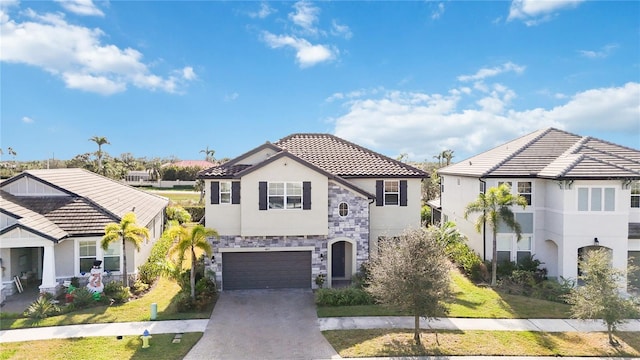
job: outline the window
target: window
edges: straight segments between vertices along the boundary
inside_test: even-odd
[[[640,181],[635,181],[631,186],[631,208],[640,208]]]
[[[108,249],[104,251],[104,257],[103,270],[110,272],[117,272],[121,271],[120,264],[121,242],[117,241],[118,242],[113,242],[109,245]]]
[[[479,192],[481,193],[485,193],[486,189],[486,183],[481,181],[480,180],[479,187]]]
[[[342,217],[344,217],[348,215],[349,211],[349,207],[347,203],[345,202],[343,202],[339,204],[339,215]]]
[[[93,264],[96,259],[96,241],[80,241],[79,244],[80,273],[89,273],[93,266]]]
[[[270,182],[268,185],[268,209],[302,209],[302,183],[296,182]]]
[[[578,188],[578,211],[615,211],[615,188],[606,188],[595,187],[591,188]]]
[[[502,182],[498,182],[498,186],[499,186],[503,184],[507,184],[511,189],[512,187],[512,182],[504,182],[500,181]]]
[[[400,190],[399,187],[399,181],[384,181],[384,205],[399,205]]]
[[[521,225],[521,237],[518,241],[516,234],[507,226],[502,221],[500,224],[497,235],[497,247],[498,255],[497,259],[499,263],[505,261],[512,261],[519,262],[532,256],[533,230],[534,226],[533,221],[533,213],[515,213],[516,221]]]
[[[518,182],[518,195],[523,196],[527,201],[527,205],[531,205],[532,203],[532,183],[530,182]]]
[[[222,204],[231,204],[231,182],[220,182],[219,187],[219,199],[220,199],[219,203]]]
[[[443,193],[445,189],[444,184],[444,178],[442,175],[440,178],[440,192]]]

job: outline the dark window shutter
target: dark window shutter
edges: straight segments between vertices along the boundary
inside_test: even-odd
[[[219,204],[219,182],[217,181],[212,181],[211,184],[211,192],[210,196],[211,200],[211,204]]]
[[[231,196],[231,200],[232,204],[240,204],[240,182],[238,181],[233,181],[231,185],[231,192],[232,192]]]
[[[400,180],[400,206],[407,206],[407,181],[405,180]]]
[[[384,204],[384,181],[382,180],[377,180],[376,183],[376,206],[383,206]]]
[[[267,182],[259,182],[259,210],[267,210]]]
[[[304,182],[303,183],[303,210],[310,210],[311,208],[311,182],[307,181],[306,181]]]

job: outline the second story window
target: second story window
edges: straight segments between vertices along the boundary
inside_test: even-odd
[[[635,181],[631,186],[631,208],[640,208],[640,181]]]
[[[399,205],[399,198],[400,192],[399,185],[399,181],[395,180],[391,181],[384,181],[384,205]]]
[[[518,195],[523,196],[527,201],[527,205],[531,205],[532,203],[532,182],[519,182],[517,183],[518,189]]]
[[[583,187],[578,189],[578,211],[615,211],[615,188],[605,188],[595,187],[589,188]]]
[[[220,204],[231,204],[231,182],[220,182],[219,188],[220,194]]]
[[[268,205],[269,209],[302,209],[302,183],[298,182],[269,182],[268,187]]]

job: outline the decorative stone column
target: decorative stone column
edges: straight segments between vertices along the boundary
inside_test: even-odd
[[[54,245],[53,243],[49,246],[44,246],[43,264],[42,275],[42,283],[39,288],[41,292],[48,292],[54,294],[57,286],[55,268],[55,256]]]

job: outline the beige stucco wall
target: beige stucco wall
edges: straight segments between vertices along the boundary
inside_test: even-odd
[[[58,243],[54,248],[55,252],[55,263],[56,277],[72,277],[77,275],[75,271],[75,262],[77,258],[74,254],[75,254],[75,241],[72,239],[68,239]]]
[[[237,164],[254,165],[260,163],[264,161],[277,152],[275,150],[266,148],[255,153],[238,160]]]
[[[407,180],[407,206],[376,206],[375,202],[370,205],[370,252],[377,252],[377,241],[380,236],[396,236],[402,233],[406,229],[420,227],[421,193],[421,179],[409,178],[407,179],[391,179],[394,180]],[[382,179],[349,179],[350,182],[372,194],[376,194],[376,180],[384,180]]]
[[[326,176],[307,167],[290,158],[283,157],[259,169],[244,176],[241,180],[241,217],[242,221],[240,235],[245,236],[273,236],[302,235],[327,235],[328,231],[327,223],[328,215],[328,180]],[[296,182],[311,181],[311,210],[297,210],[259,210],[259,181],[271,182],[275,181]]]
[[[241,228],[241,206],[244,201],[243,188],[245,186],[254,186],[250,185],[241,184],[241,204],[211,204],[211,196],[210,192],[212,181],[232,181],[230,180],[205,180],[205,223],[207,227],[215,229],[220,236],[229,235],[236,235],[240,234]],[[255,191],[258,192],[258,185],[255,183]],[[257,208],[257,203],[255,205]]]

